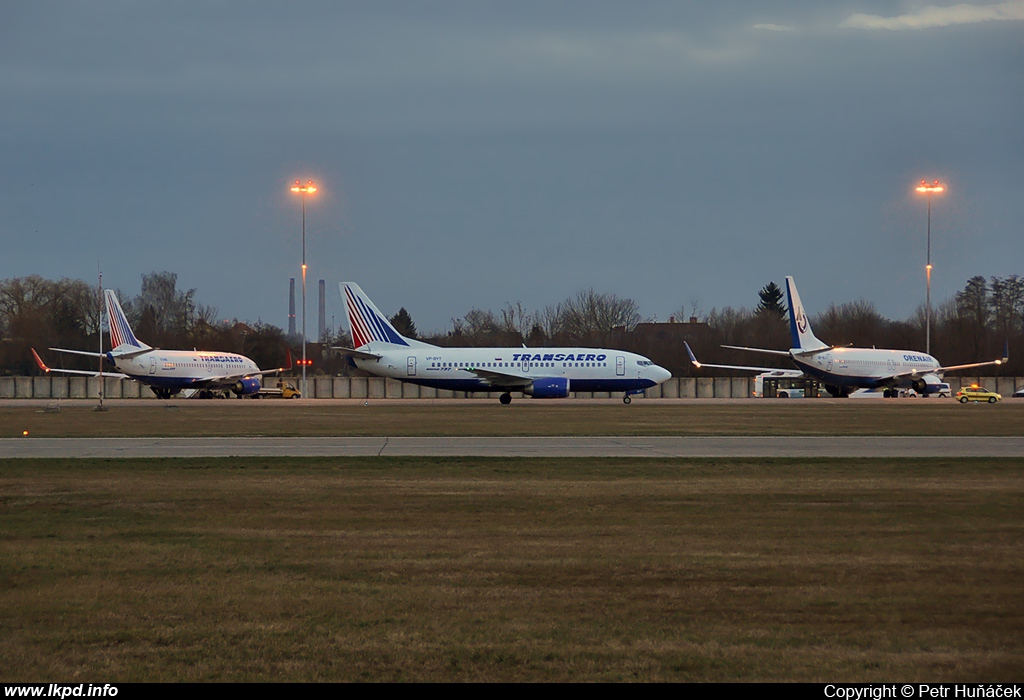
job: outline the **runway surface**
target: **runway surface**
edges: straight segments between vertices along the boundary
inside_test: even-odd
[[[835,437],[811,436],[799,437],[241,437],[181,438],[26,438],[0,439],[0,459],[27,458],[108,458],[293,456],[297,457],[390,456],[573,457],[863,457],[890,458],[925,457],[1024,457],[1024,437]]]

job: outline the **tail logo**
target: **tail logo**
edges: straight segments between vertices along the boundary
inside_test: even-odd
[[[106,290],[106,295],[111,347],[115,348],[126,345],[142,348],[143,346],[135,337],[114,294],[111,290]]]
[[[353,343],[356,348],[362,347],[372,341],[384,342],[399,345],[408,345],[401,335],[393,328],[389,322],[376,312],[372,305],[358,295],[349,286],[344,286],[346,305],[353,339]]]
[[[800,333],[806,332],[808,327],[808,322],[802,308],[799,308],[799,312],[797,318],[797,327]]]

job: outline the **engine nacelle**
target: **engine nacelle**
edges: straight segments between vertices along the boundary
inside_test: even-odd
[[[235,394],[241,396],[246,396],[255,394],[259,392],[261,388],[261,385],[259,380],[255,378],[246,378],[238,381],[231,387],[231,391]]]
[[[920,395],[925,396],[938,393],[948,393],[949,389],[948,384],[943,383],[937,375],[929,374],[912,381],[911,385],[912,389]]]
[[[565,377],[549,377],[547,378],[535,379],[530,386],[524,388],[522,392],[535,398],[564,398],[568,397],[570,390],[569,379]]]

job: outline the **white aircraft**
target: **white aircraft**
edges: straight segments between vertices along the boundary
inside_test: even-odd
[[[792,347],[789,351],[723,345],[727,348],[787,356],[801,372],[820,381],[832,396],[846,398],[854,391],[861,388],[882,389],[884,397],[897,396],[900,389],[912,389],[923,396],[949,390],[942,380],[943,372],[1000,364],[1008,359],[943,367],[933,356],[916,351],[828,346],[814,335],[798,294],[792,277],[786,277]],[[687,343],[686,349],[694,366],[747,370],[762,372],[777,371],[779,368],[704,364],[697,361]]]
[[[562,348],[493,347],[489,348],[451,348],[435,346],[402,336],[355,283],[340,283],[340,287],[355,349],[337,348],[349,356],[354,366],[374,374],[434,388],[471,392],[501,391],[500,402],[507,405],[512,401],[511,392],[518,391],[536,398],[565,398],[572,391],[624,392],[624,403],[631,403],[630,396],[668,380],[672,373],[642,356],[623,351],[595,348],[568,347]]]
[[[215,390],[229,389],[240,397],[257,394],[261,388],[261,375],[278,373],[290,368],[261,370],[254,361],[243,355],[202,351],[167,350],[150,347],[136,338],[112,289],[104,290],[112,350],[106,353],[99,353],[57,348],[49,349],[58,352],[105,358],[119,372],[102,374],[109,377],[129,378],[149,386],[157,397],[165,400],[185,389],[198,390],[200,397],[210,397]],[[100,372],[50,368],[45,365],[36,350],[31,350],[40,368],[45,371],[98,376]]]

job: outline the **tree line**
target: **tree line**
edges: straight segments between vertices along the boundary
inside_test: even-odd
[[[702,359],[715,363],[789,366],[785,360],[720,348],[722,344],[787,350],[790,344],[787,312],[780,287],[771,281],[759,290],[754,308],[714,308],[705,315],[692,303],[691,323],[653,325],[641,316],[636,301],[590,289],[534,312],[517,303],[507,304],[497,312],[475,308],[452,320],[449,330],[420,335],[410,314],[403,307],[390,320],[403,335],[443,346],[600,346],[641,352],[679,376],[706,374],[688,363],[680,339],[686,339]],[[195,289],[179,290],[175,273],[155,272],[143,276],[140,292],[134,296],[118,290],[118,298],[138,337],[157,347],[228,351],[245,354],[262,367],[283,366],[289,351],[297,358],[301,340],[268,323],[218,322],[216,308],[198,303]],[[38,373],[29,349],[55,347],[93,351],[98,350],[102,314],[98,288],[80,280],[49,280],[36,275],[0,280],[0,372],[13,376]],[[954,297],[932,308],[932,354],[948,365],[998,358],[1007,342],[1011,351],[1010,365],[999,370],[1007,374],[1024,374],[1024,360],[1013,348],[1024,348],[1024,279],[1014,275],[1007,277],[972,277]],[[907,320],[890,320],[880,315],[872,302],[861,300],[831,306],[810,319],[816,335],[829,344],[924,350],[926,314],[924,304]],[[356,373],[344,359],[328,350],[331,345],[351,346],[346,332],[307,345],[307,354],[314,359],[314,373],[337,374]],[[64,357],[55,366],[80,367],[84,364]],[[673,334],[653,333],[656,328],[680,331]],[[686,318],[682,308],[675,317],[680,321]]]
[[[80,280],[59,279],[55,281],[33,276],[0,280],[0,372],[9,375],[31,375],[39,372],[31,353],[31,347],[41,351],[50,347],[97,352],[100,346],[98,334],[102,328],[106,350],[110,350],[99,288]],[[181,290],[177,289],[177,275],[168,271],[143,275],[140,294],[132,295],[116,289],[119,301],[137,337],[152,346],[176,349],[193,347],[202,350],[215,350],[245,354],[263,367],[279,367],[286,361],[289,345],[282,330],[269,324],[259,323],[251,325],[235,322],[218,322],[216,308],[197,303],[195,289]],[[48,354],[51,366],[84,369],[94,368],[96,363],[66,355],[58,357]]]

